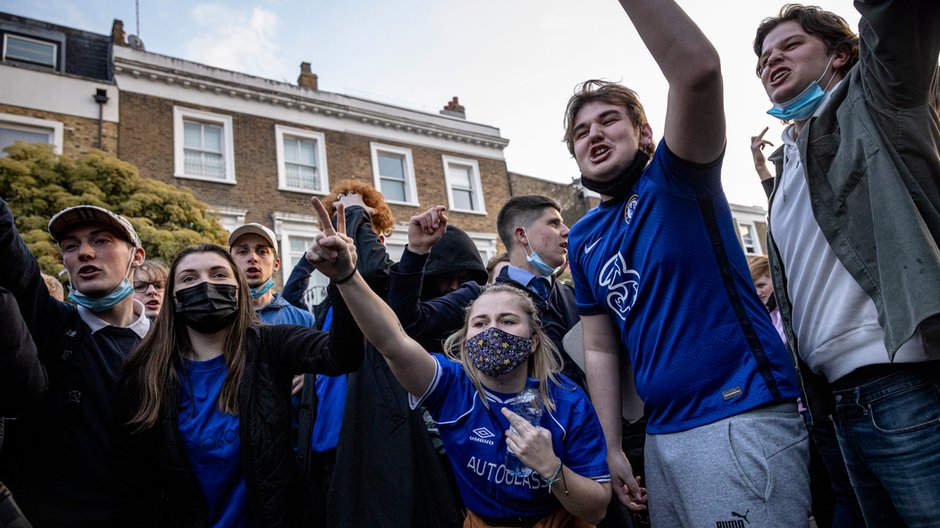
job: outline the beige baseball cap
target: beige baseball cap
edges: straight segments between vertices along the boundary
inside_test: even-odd
[[[142,247],[141,241],[134,228],[128,219],[109,210],[94,205],[79,205],[64,209],[53,216],[50,220],[48,226],[48,231],[57,243],[65,236],[68,229],[81,224],[92,223],[99,223],[111,227],[124,239],[136,247]]]
[[[231,234],[228,241],[230,249],[234,246],[236,241],[241,237],[248,234],[254,234],[260,236],[266,240],[274,250],[278,254],[278,248],[276,235],[269,228],[257,223],[248,223],[236,228]]]

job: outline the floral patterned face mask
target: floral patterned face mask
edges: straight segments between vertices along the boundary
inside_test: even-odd
[[[482,373],[492,377],[500,376],[508,373],[527,360],[532,351],[532,339],[513,335],[492,326],[486,330],[467,339],[465,345],[467,353],[473,365]]]

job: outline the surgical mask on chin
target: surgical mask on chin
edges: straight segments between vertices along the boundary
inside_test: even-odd
[[[532,252],[526,254],[526,261],[536,270],[540,276],[552,276],[559,268],[554,268],[549,265],[533,250]],[[523,247],[523,248],[525,252],[525,247]],[[526,237],[528,238],[527,232]]]
[[[800,121],[807,119],[812,116],[821,103],[824,101],[827,92],[818,84],[825,76],[834,58],[834,52],[823,73],[819,78],[808,85],[802,92],[792,99],[780,104],[775,104],[767,113],[772,116],[785,121],[789,121],[793,120]]]
[[[232,285],[203,282],[194,286],[179,290],[175,294],[176,299],[175,312],[178,318],[187,326],[198,332],[209,334],[217,332],[229,325],[235,318],[239,310],[237,286]]]
[[[466,353],[474,367],[481,372],[491,377],[496,377],[507,374],[525,362],[532,353],[532,339],[510,334],[497,328],[491,327],[465,340]]]
[[[99,297],[91,297],[75,289],[69,276],[69,293],[68,298],[77,305],[82,306],[95,313],[101,312],[110,309],[129,296],[133,293],[133,287],[128,277],[133,263],[133,249],[131,255],[123,280],[109,292],[103,296]]]
[[[253,299],[259,298],[272,289],[275,285],[273,278],[269,278],[264,284],[259,287],[254,289],[250,289],[250,294]]]

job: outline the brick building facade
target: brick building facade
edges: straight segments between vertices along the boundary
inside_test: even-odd
[[[0,12],[0,133],[0,150],[18,141],[50,144],[55,152],[74,156],[96,149],[117,153],[118,91],[111,76],[110,37]]]

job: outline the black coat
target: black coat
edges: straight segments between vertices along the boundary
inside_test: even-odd
[[[325,333],[295,325],[260,325],[249,328],[246,346],[247,362],[239,392],[239,409],[242,470],[247,485],[251,527],[313,527],[317,510],[323,508],[322,501],[310,500],[310,482],[295,459],[290,437],[290,383],[292,375],[303,372],[337,375],[353,371],[360,366],[364,349],[364,340],[343,303],[334,303],[334,322],[330,332]],[[142,433],[127,435],[119,450],[122,465],[125,469],[125,526],[208,527],[208,507],[199,483],[185,455],[178,427],[178,383],[169,383],[165,389],[163,410],[158,425]],[[128,402],[125,417],[136,408],[139,393],[128,380],[123,386],[122,401]]]

